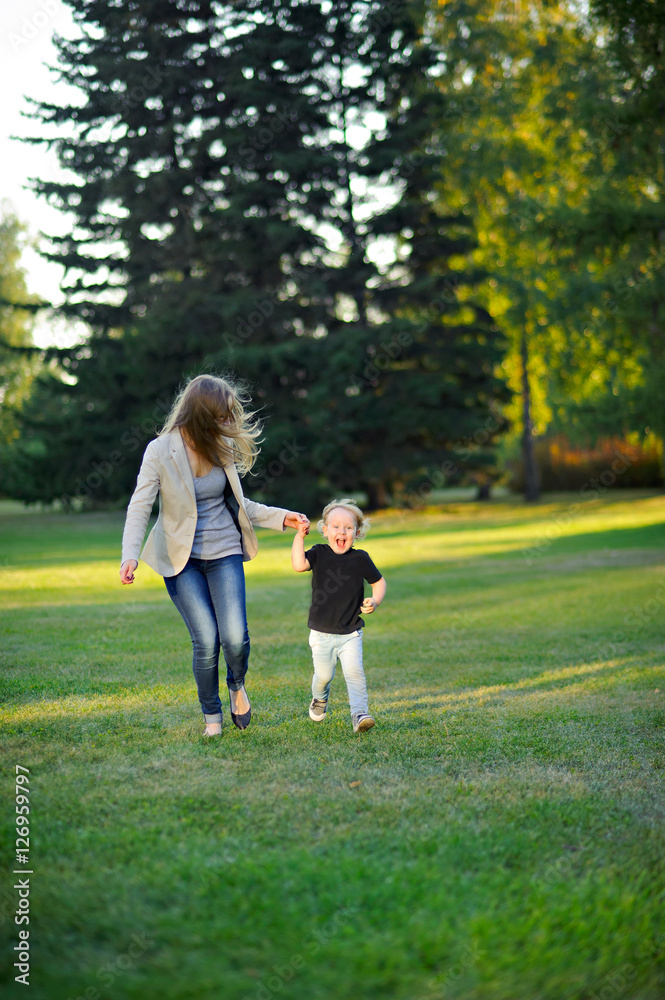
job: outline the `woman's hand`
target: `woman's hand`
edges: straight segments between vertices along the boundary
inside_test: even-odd
[[[296,512],[289,512],[284,519],[284,527],[291,527],[298,530],[302,524],[306,527],[305,535],[309,532],[310,522],[309,518],[304,514]]]
[[[138,564],[137,560],[128,560],[121,565],[120,573],[121,583],[124,585],[133,583],[134,579],[134,572],[137,568]]]

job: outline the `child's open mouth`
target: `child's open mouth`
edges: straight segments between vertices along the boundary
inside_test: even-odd
[[[346,544],[346,539],[337,539],[336,541],[336,545],[338,549],[343,550],[345,548]]]

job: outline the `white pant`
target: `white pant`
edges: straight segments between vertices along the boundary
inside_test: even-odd
[[[312,684],[312,696],[320,700],[327,701],[338,658],[341,663],[347,686],[351,715],[368,712],[368,707],[366,683],[363,667],[362,638],[362,629],[346,635],[338,635],[311,630],[309,640],[312,653],[314,672]]]

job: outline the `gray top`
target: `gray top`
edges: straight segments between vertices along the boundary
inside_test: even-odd
[[[197,524],[191,552],[192,557],[204,559],[213,559],[237,554],[242,555],[242,548],[240,534],[226,505],[223,493],[227,480],[224,470],[218,467],[214,467],[207,475],[194,478],[197,508]]]

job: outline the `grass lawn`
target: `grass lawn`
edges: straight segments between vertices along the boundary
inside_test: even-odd
[[[262,532],[260,556],[246,567],[252,656],[247,685],[255,715],[247,732],[234,730],[227,710],[222,739],[204,741],[186,631],[159,578],[143,565],[133,588],[121,588],[117,573],[122,514],[65,516],[0,509],[0,662],[2,686],[3,803],[0,846],[6,870],[15,871],[14,765],[29,769],[30,825],[30,987],[14,982],[20,876],[9,875],[0,896],[3,996],[51,1000],[236,1000],[384,998],[403,1000],[659,1000],[665,997],[664,834],[665,612],[665,515],[662,495],[610,492],[595,501],[560,495],[532,508],[509,502],[451,504],[412,514],[390,512],[377,516],[364,544],[388,581],[387,601],[366,623],[365,655],[374,730],[353,735],[341,669],[333,684],[331,719],[320,725],[308,721],[310,658],[305,621],[309,578],[290,571],[288,535]]]

